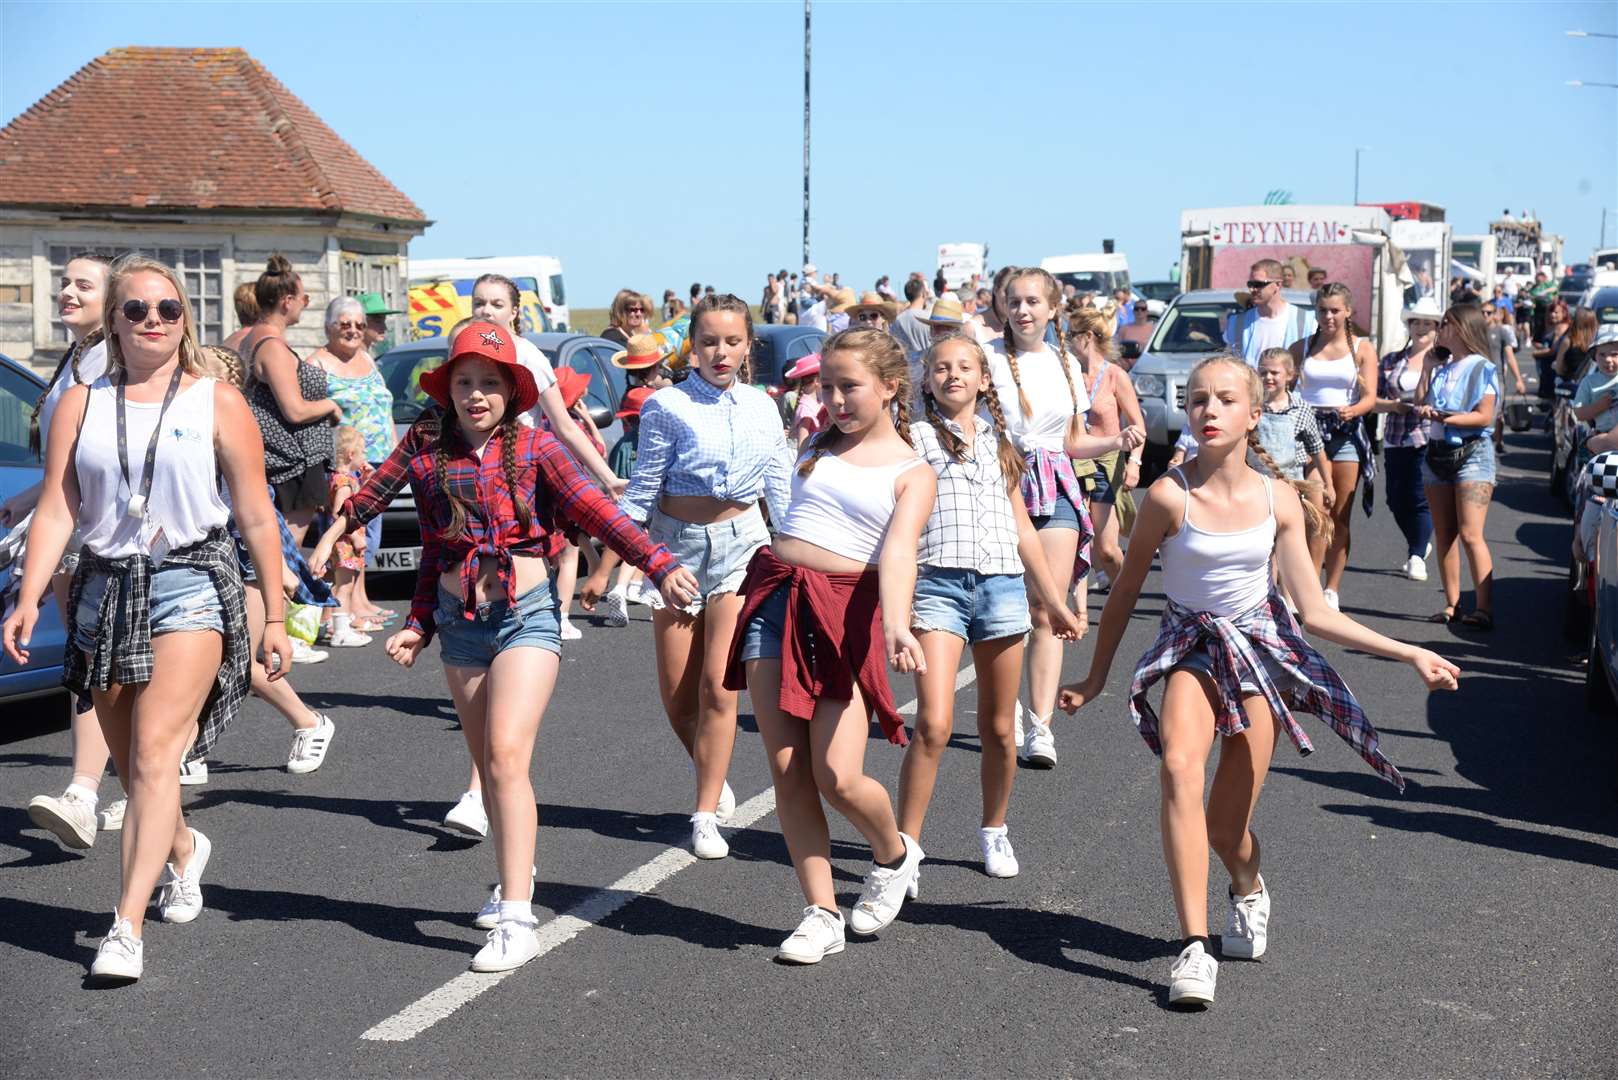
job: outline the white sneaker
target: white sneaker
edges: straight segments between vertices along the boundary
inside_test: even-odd
[[[614,592],[610,592],[601,599],[601,614],[606,625],[610,627],[624,627],[628,625],[627,602],[625,595]]]
[[[564,615],[562,618],[562,641],[576,641],[584,636],[584,631],[573,625],[573,620]]]
[[[803,919],[795,930],[779,947],[777,959],[789,964],[817,964],[824,956],[842,952],[845,947],[845,924],[840,912],[836,916],[816,905],[804,908]]]
[[[1023,761],[1031,767],[1048,769],[1054,768],[1057,763],[1057,755],[1050,723],[1030,714],[1026,737],[1019,750]]]
[[[97,826],[99,831],[117,832],[122,830],[127,804],[127,798],[115,800],[97,813]]]
[[[313,728],[296,730],[285,768],[289,773],[304,774],[317,770],[323,762],[335,729],[334,724],[328,716],[319,713],[317,725]]]
[[[487,835],[489,824],[480,793],[475,791],[466,791],[443,819],[443,824],[452,830],[481,839]]]
[[[75,790],[67,790],[60,796],[37,795],[28,805],[28,816],[35,825],[52,833],[66,846],[75,849],[88,849],[93,845],[96,831],[96,814],[90,803]]]
[[[1208,955],[1200,942],[1194,942],[1181,951],[1171,967],[1168,999],[1170,1004],[1190,1004],[1211,1005],[1214,999],[1218,967],[1218,961]]]
[[[1404,573],[1411,581],[1425,582],[1428,578],[1428,572],[1423,559],[1412,554],[1407,561],[1404,567]]]
[[[723,784],[716,810],[716,817],[719,825],[727,825],[733,816],[736,808],[736,800],[734,792],[727,780]]]
[[[331,647],[338,648],[361,647],[371,644],[373,640],[372,635],[356,631],[347,627],[332,631],[330,639],[325,643]]]
[[[853,908],[848,920],[848,927],[859,935],[871,935],[889,925],[899,913],[924,854],[918,844],[907,835],[899,833],[905,849],[904,860],[896,870],[874,865],[866,876],[860,897]]]
[[[503,900],[501,886],[497,883],[493,888],[488,899],[479,910],[474,919],[474,924],[478,929],[491,930],[499,924],[500,904]],[[537,864],[532,871],[533,880],[537,881]]]
[[[1229,914],[1227,929],[1221,938],[1222,954],[1229,958],[1257,960],[1263,956],[1267,947],[1267,925],[1271,907],[1271,898],[1260,874],[1256,892],[1240,897],[1228,894]]]
[[[143,972],[143,940],[134,935],[129,921],[118,917],[115,911],[113,925],[100,945],[90,968],[90,977],[99,981],[129,982],[139,980]]]
[[[206,759],[199,759],[183,761],[180,767],[180,776],[179,781],[182,786],[199,786],[208,783],[208,768]]]
[[[1013,735],[1015,748],[1020,752],[1025,738],[1024,715],[1025,710],[1019,699],[1015,702]]]
[[[1335,611],[1340,610],[1340,600],[1338,592],[1332,589],[1327,588],[1322,590],[1323,597],[1328,607]]]
[[[207,837],[194,828],[189,828],[194,844],[194,852],[183,873],[176,871],[172,863],[166,863],[159,885],[158,908],[163,921],[173,923],[188,923],[196,919],[203,910],[203,900],[200,888],[200,879],[211,854],[211,844]]]
[[[1112,585],[1112,581],[1105,571],[1098,568],[1094,571],[1092,578],[1094,591],[1105,594],[1110,591]]]
[[[486,943],[473,958],[469,969],[476,972],[497,972],[511,970],[526,964],[538,954],[539,944],[536,932],[537,921],[505,920],[500,922],[487,934]]]
[[[298,664],[317,664],[326,661],[329,655],[326,651],[315,649],[310,645],[300,639],[293,638],[292,643],[292,662]]]
[[[626,591],[626,599],[630,603],[651,607],[661,606],[661,594],[654,589],[650,589],[643,582],[638,582]]]
[[[691,816],[692,832],[692,846],[694,854],[700,859],[712,860],[727,857],[729,850],[728,844],[720,834],[716,815],[709,813],[696,813]]]
[[[1007,826],[1003,825],[996,828],[980,828],[978,837],[984,861],[985,872],[989,877],[1008,878],[1017,876],[1020,871],[1020,867],[1009,839]]]

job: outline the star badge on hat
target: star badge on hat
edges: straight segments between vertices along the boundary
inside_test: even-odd
[[[499,334],[493,330],[480,332],[480,338],[486,344],[496,349],[503,348],[503,342]]]

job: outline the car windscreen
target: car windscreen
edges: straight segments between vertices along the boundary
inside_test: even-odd
[[[396,424],[411,424],[420,416],[429,400],[418,386],[420,376],[444,363],[447,348],[412,348],[391,350],[376,361],[393,400],[393,419]]]
[[[1227,304],[1194,304],[1172,305],[1166,311],[1147,349],[1153,353],[1205,353],[1218,350],[1224,346],[1224,325],[1234,308],[1234,302]]]
[[[1147,299],[1168,302],[1180,293],[1179,286],[1172,282],[1137,282],[1134,286],[1135,290]]]
[[[39,386],[20,373],[8,367],[0,366],[0,464],[13,465],[29,464],[36,465],[40,462],[28,449],[30,426],[34,405],[40,393]]]
[[[1588,298],[1587,306],[1594,310],[1599,323],[1606,324],[1618,323],[1618,287],[1604,287],[1596,291],[1593,296]]]
[[[1104,271],[1067,271],[1052,274],[1063,286],[1071,284],[1080,293],[1088,292],[1099,295],[1110,295],[1115,288],[1128,286],[1127,276],[1120,273]]]

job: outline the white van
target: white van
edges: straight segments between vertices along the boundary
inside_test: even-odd
[[[561,262],[555,257],[539,255],[520,256],[489,256],[468,258],[414,259],[409,260],[409,275],[412,280],[475,278],[485,273],[498,273],[514,279],[531,277],[536,282],[550,329],[558,331],[570,330],[570,323]]]
[[[1097,253],[1047,257],[1041,260],[1040,267],[1053,275],[1061,285],[1072,284],[1079,293],[1093,293],[1099,305],[1119,287],[1132,292],[1127,257],[1122,254],[1105,254]]]

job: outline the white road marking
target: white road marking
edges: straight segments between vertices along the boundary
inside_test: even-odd
[[[689,849],[669,848],[605,888],[587,895],[580,903],[537,929],[540,945],[535,960],[565,944],[697,861]],[[361,1034],[361,1040],[397,1042],[409,1041],[525,968],[491,974],[464,972]],[[775,810],[775,792],[771,787],[738,806],[727,828],[747,828]],[[956,691],[975,681],[975,670],[969,663],[957,674]],[[900,714],[914,715],[917,703],[914,698],[897,709]]]

